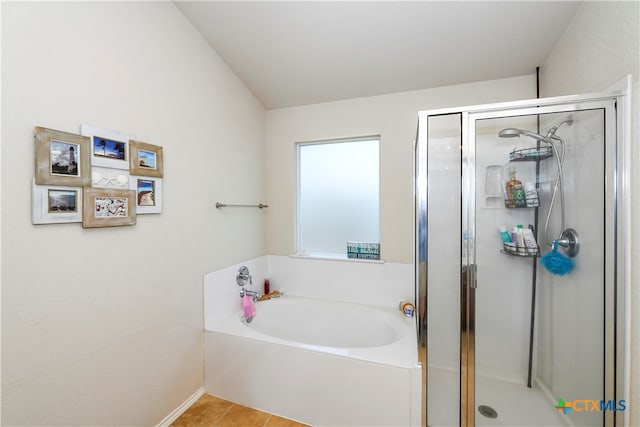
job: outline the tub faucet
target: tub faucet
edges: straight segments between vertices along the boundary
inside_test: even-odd
[[[254,302],[259,298],[260,298],[260,294],[257,292],[249,290],[247,290],[244,288],[242,288],[240,292],[240,297],[245,297],[243,296],[247,295],[251,296]]]
[[[236,281],[239,286],[245,286],[247,283],[252,284],[252,277],[250,273],[248,268],[245,266],[243,266],[239,268],[239,269],[236,276]]]

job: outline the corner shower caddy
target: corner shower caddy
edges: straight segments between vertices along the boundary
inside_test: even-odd
[[[507,165],[513,162],[536,162],[536,196],[535,201],[527,200],[526,206],[509,206],[513,205],[507,197],[505,188],[505,208],[510,209],[515,209],[532,208],[536,209],[536,217],[535,222],[537,227],[537,209],[539,205],[538,185],[539,181],[539,162],[554,155],[550,146],[539,146],[521,149],[515,149],[509,153],[509,158]],[[510,256],[537,258],[540,254],[539,246],[535,248],[520,247],[515,244],[503,243],[503,249],[499,252]],[[536,235],[536,227],[530,225],[529,228],[532,229],[534,235]]]
[[[514,245],[510,245],[506,243],[503,243],[503,249],[499,251],[506,255],[512,256],[527,257],[539,257],[539,246],[535,248],[521,247]]]
[[[515,149],[509,153],[509,160],[506,165],[516,162],[536,162],[536,187],[538,186],[539,165],[539,161],[552,157],[553,155],[551,147],[547,146],[540,146],[540,147],[520,149],[518,150]],[[505,200],[504,198],[505,207],[509,209],[535,208],[539,207],[539,197],[536,189],[536,198],[527,200],[526,206],[515,206],[515,201],[507,198],[506,188],[505,191]]]
[[[514,149],[509,155],[509,162],[526,161],[537,161],[545,159],[550,157],[553,155],[552,150],[550,146],[544,146],[546,147],[533,148],[529,148],[516,150]]]

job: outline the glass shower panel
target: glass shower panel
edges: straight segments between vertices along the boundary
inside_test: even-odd
[[[426,156],[426,179],[418,180],[418,193],[426,195],[425,205],[420,204],[418,218],[426,218],[426,234],[418,239],[424,242],[418,253],[421,259],[419,277],[426,277],[426,282],[422,283],[426,292],[428,333],[427,388],[427,422],[429,426],[458,425],[460,417],[460,357],[461,257],[461,114],[430,116],[427,122],[427,141],[422,141],[420,148]]]
[[[604,109],[482,119],[475,121],[475,259],[478,271],[475,298],[475,425],[495,425],[495,417],[504,425],[565,425],[569,422],[577,426],[602,425],[604,418],[600,411],[570,411],[566,414],[556,409],[558,400],[604,400],[604,372],[605,278],[603,257],[605,237],[605,164]],[[552,251],[553,242],[568,228],[576,229],[582,243],[579,254],[574,258],[575,269],[564,276],[553,275],[542,266],[539,256]],[[518,229],[530,228],[537,237],[539,249],[526,247],[520,239]],[[505,245],[499,229],[505,229],[513,243]],[[558,159],[562,165],[562,190],[559,184]],[[565,224],[563,229],[561,212],[563,195]],[[507,181],[515,185],[509,192]]]

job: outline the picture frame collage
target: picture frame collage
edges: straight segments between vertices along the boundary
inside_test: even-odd
[[[139,141],[130,135],[82,124],[80,128],[80,135],[37,126],[34,130],[35,158],[35,174],[32,185],[32,224],[82,223],[83,228],[105,227],[135,225],[138,214],[162,213],[163,147]]]

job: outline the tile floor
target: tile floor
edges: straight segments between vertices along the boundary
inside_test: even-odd
[[[219,427],[304,427],[307,425],[261,411],[240,405],[208,394],[205,394],[197,401],[171,425],[175,427],[194,427],[198,426]]]

